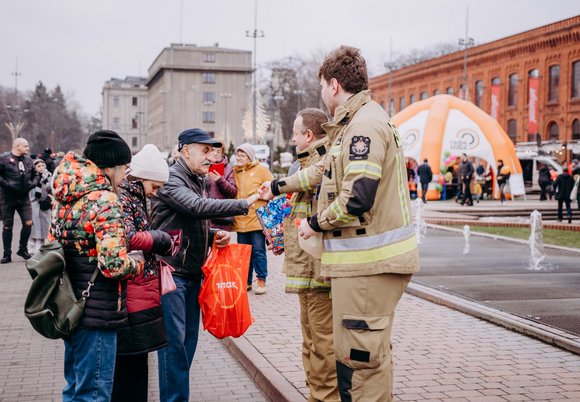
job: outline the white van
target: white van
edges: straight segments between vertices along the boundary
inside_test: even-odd
[[[542,165],[546,165],[549,168],[553,168],[558,174],[562,173],[562,168],[555,157],[543,155],[538,155],[535,153],[517,153],[522,167],[524,183],[527,192],[534,191],[540,191],[540,187],[538,183],[539,171]]]

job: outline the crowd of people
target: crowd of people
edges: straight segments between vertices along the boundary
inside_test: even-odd
[[[298,161],[287,177],[274,179],[270,171],[258,162],[252,144],[244,143],[235,148],[236,164],[229,165],[223,142],[198,127],[179,132],[169,165],[155,145],[147,144],[136,155],[115,131],[99,130],[90,136],[83,151],[56,155],[47,148],[39,159],[30,158],[27,140],[16,138],[11,152],[0,155],[0,186],[2,190],[3,263],[10,263],[14,215],[17,211],[23,223],[17,254],[25,259],[46,241],[58,241],[63,245],[67,270],[78,298],[89,280],[94,282],[81,323],[65,341],[63,401],[148,401],[148,353],[157,351],[160,395],[161,401],[189,401],[189,372],[197,349],[200,317],[199,291],[203,280],[201,268],[212,244],[227,246],[234,231],[238,242],[253,246],[246,290],[265,295],[268,272],[266,239],[254,211],[276,196],[288,194],[292,208],[284,227],[286,292],[298,294],[303,341],[302,360],[312,401],[392,400],[392,349],[390,339],[395,309],[413,274],[419,270],[419,256],[412,223],[409,193],[419,190],[401,185],[406,174],[410,183],[417,173],[424,203],[434,174],[426,158],[415,173],[405,162],[400,134],[383,109],[371,99],[365,60],[356,48],[342,46],[327,55],[318,72],[322,99],[331,117],[319,109],[309,108],[299,111],[294,121],[292,141],[296,144]],[[456,197],[461,204],[473,205],[474,197],[471,190],[474,180],[482,181],[481,193],[491,192],[493,171],[475,168],[465,153],[455,167]],[[566,172],[551,182],[561,210],[565,203],[571,220],[570,196],[575,180]],[[321,235],[325,251],[319,259],[299,247],[300,241]],[[160,287],[160,264],[172,266],[175,290],[165,293]],[[497,178],[502,203],[510,172],[498,160]],[[580,175],[577,160],[571,174]],[[171,234],[180,232],[179,245]]]

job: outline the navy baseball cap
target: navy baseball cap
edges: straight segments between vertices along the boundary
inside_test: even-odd
[[[206,144],[211,145],[214,147],[221,147],[222,143],[212,138],[208,132],[202,129],[198,128],[194,128],[192,129],[188,129],[180,133],[178,137],[178,149],[180,152],[184,145],[194,143]]]

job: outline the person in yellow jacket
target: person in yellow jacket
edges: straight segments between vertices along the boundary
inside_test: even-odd
[[[320,109],[308,108],[299,112],[294,122],[292,139],[297,146],[297,158],[300,165],[299,173],[279,180],[277,182],[286,182],[286,190],[292,189],[292,196],[290,200],[292,207],[291,213],[284,223],[284,239],[285,257],[283,271],[286,275],[286,293],[298,293],[300,304],[300,319],[303,338],[302,347],[302,359],[310,394],[308,401],[339,401],[335,356],[333,349],[332,301],[330,297],[330,282],[320,276],[320,261],[301,249],[298,243],[298,231],[294,223],[295,219],[310,218],[316,210],[315,186],[302,187],[307,184],[301,181],[301,172],[321,161],[326,153],[326,134],[321,126],[328,121],[327,115]],[[268,199],[273,197],[270,191],[272,182],[264,182],[260,196]]]
[[[322,165],[316,165],[303,173],[302,182],[313,186],[319,180],[317,214],[300,222],[299,235],[306,239],[318,232],[323,232],[323,250],[321,262],[321,276],[331,277],[333,314],[334,348],[336,357],[339,390],[342,401],[392,401],[392,360],[390,339],[395,308],[413,273],[419,271],[419,257],[412,224],[410,202],[402,143],[397,129],[380,106],[371,100],[366,63],[357,48],[341,46],[326,57],[319,70],[322,98],[334,120],[322,126],[327,133],[330,147]],[[285,192],[286,181],[272,182],[273,193]]]
[[[247,214],[234,217],[234,223],[231,231],[237,232],[238,243],[243,244],[248,244],[252,246],[252,251],[249,272],[247,282],[248,291],[252,288],[253,272],[256,272],[257,282],[257,286],[255,290],[255,294],[260,295],[266,292],[267,263],[265,239],[262,229],[255,212],[255,210],[266,204],[264,200],[259,200],[251,205]],[[238,190],[237,199],[244,199],[252,195],[256,194],[262,183],[273,179],[271,172],[256,159],[255,151],[252,145],[248,143],[244,143],[236,148],[236,163],[234,167],[234,176]]]

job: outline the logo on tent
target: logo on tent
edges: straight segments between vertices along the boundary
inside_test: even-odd
[[[415,129],[414,129],[407,131],[403,139],[403,144],[404,150],[408,150],[414,148],[419,142],[420,134],[419,130]]]
[[[479,135],[475,132],[471,130],[467,129],[463,129],[457,132],[455,140],[450,140],[450,149],[458,151],[466,151],[471,150],[475,148],[480,144]]]

